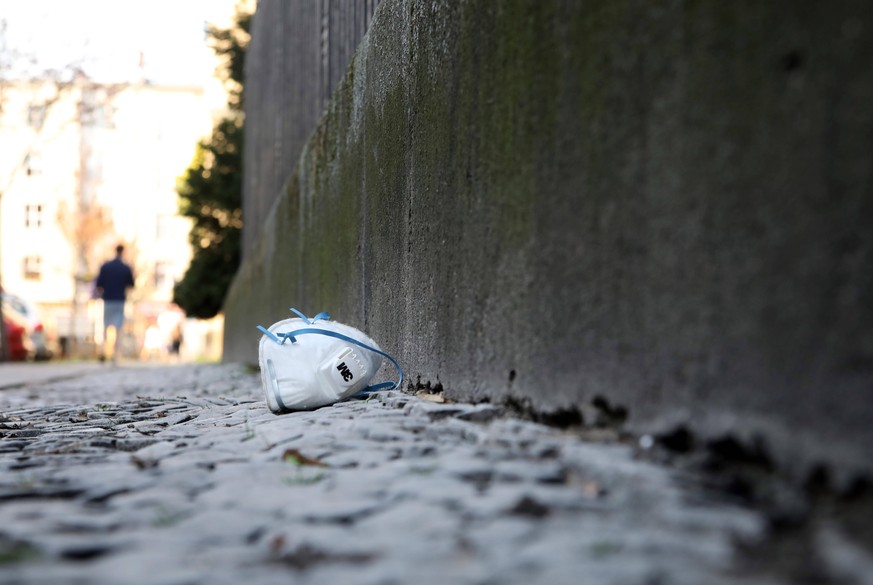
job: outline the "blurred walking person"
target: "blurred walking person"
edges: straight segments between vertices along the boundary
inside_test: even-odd
[[[121,346],[123,322],[127,290],[134,286],[133,270],[121,259],[125,247],[119,243],[116,247],[116,254],[115,258],[104,263],[100,268],[95,287],[96,296],[103,299],[104,305],[104,335],[103,346],[100,351],[100,360],[103,361],[106,357],[106,348],[109,337],[108,332],[111,326],[114,330],[114,339],[111,361],[116,364]]]
[[[183,339],[182,332],[182,324],[178,323],[175,327],[172,334],[169,349],[170,357],[173,362],[180,362],[180,350]]]

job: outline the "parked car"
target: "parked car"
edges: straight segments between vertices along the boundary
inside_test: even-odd
[[[3,309],[3,319],[5,324],[6,334],[6,339],[0,338],[0,345],[7,345],[8,349],[8,358],[12,361],[25,361],[33,358],[36,354],[36,348],[28,332],[29,326],[26,320],[19,313],[4,302]]]
[[[58,340],[55,328],[52,321],[33,303],[17,295],[7,292],[2,292],[4,311],[8,308],[22,318],[33,349],[33,358],[39,360],[46,360],[52,358],[58,351]]]

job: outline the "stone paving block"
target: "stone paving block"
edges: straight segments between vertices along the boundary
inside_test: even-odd
[[[495,480],[512,482],[517,481],[523,481],[537,483],[564,483],[566,479],[564,467],[560,463],[549,461],[534,460],[528,460],[501,461],[494,465],[494,474]]]

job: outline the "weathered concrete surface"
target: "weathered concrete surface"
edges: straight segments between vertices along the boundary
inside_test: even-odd
[[[821,461],[833,481],[873,470],[868,448],[873,442],[873,117],[873,3],[839,0],[832,2],[662,2],[539,0],[509,2],[383,1],[350,69],[296,168],[287,168],[288,185],[263,227],[260,242],[246,260],[226,301],[226,360],[255,361],[258,334],[254,327],[284,318],[290,305],[311,313],[323,310],[366,331],[403,364],[412,380],[440,384],[456,399],[510,403],[568,417],[595,399],[626,409],[630,428],[648,432],[683,427],[706,440],[731,433],[800,476]]]
[[[134,366],[80,372],[79,377],[0,392],[0,583],[7,585],[94,585],[381,584],[638,584],[642,583],[780,585],[802,583],[867,585],[873,581],[873,557],[850,525],[825,514],[804,530],[756,507],[747,506],[707,487],[713,478],[659,462],[661,446],[633,438],[612,427],[580,428],[567,432],[506,416],[496,406],[435,402],[397,392],[276,417],[266,409],[257,373],[230,364],[139,368]]]
[[[335,89],[343,78],[357,46],[366,31],[378,0],[259,0],[252,24],[252,41],[248,50],[252,58],[246,60],[246,111],[243,190],[243,214],[252,225],[260,225],[269,212],[288,176],[288,169],[295,165],[307,140]],[[249,254],[259,234],[256,230],[247,230],[243,235],[242,248],[244,256]]]

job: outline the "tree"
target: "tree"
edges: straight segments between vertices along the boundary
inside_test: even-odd
[[[240,263],[242,218],[241,212],[242,159],[243,137],[243,76],[245,55],[250,37],[251,12],[242,2],[237,7],[234,25],[230,29],[209,28],[211,47],[225,61],[219,72],[228,93],[228,115],[215,126],[212,136],[197,145],[193,161],[176,187],[181,200],[180,212],[194,221],[188,240],[193,250],[191,263],[183,278],[174,287],[174,301],[190,317],[211,318],[220,311],[227,291]]]

